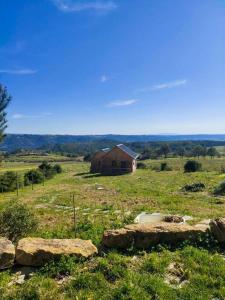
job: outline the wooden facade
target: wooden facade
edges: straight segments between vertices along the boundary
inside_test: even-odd
[[[94,173],[99,173],[111,175],[117,174],[130,173],[135,171],[137,166],[137,160],[138,154],[137,154],[127,147],[122,144],[115,146],[112,150],[106,149],[104,149],[96,153],[93,157],[91,163],[91,172]]]

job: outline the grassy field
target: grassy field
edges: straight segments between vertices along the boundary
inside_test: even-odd
[[[220,173],[222,168],[225,164],[225,158],[207,159],[200,159],[203,166],[203,171],[194,173],[183,173],[183,166],[186,159],[179,159],[175,158],[166,160],[168,164],[173,170],[158,172],[159,166],[165,160],[145,161],[148,169],[139,169],[135,173],[121,176],[100,176],[96,174],[89,174],[89,164],[81,162],[62,162],[63,173],[48,181],[43,185],[35,185],[32,191],[31,186],[20,189],[18,198],[15,193],[0,193],[0,208],[3,208],[8,201],[12,200],[26,203],[36,214],[39,224],[38,230],[32,235],[47,238],[70,238],[74,237],[71,194],[75,194],[76,217],[77,221],[76,232],[78,237],[92,240],[96,246],[100,246],[103,230],[121,227],[131,222],[140,211],[153,212],[160,212],[194,216],[193,223],[203,219],[225,216],[225,198],[212,196],[212,192],[215,186],[225,178],[225,174]],[[5,271],[0,273],[0,299],[172,299],[225,299],[225,261],[222,253],[215,245],[201,248],[191,245],[182,245],[179,249],[171,250],[160,247],[150,252],[136,252],[132,250],[127,253],[110,252],[106,253],[100,251],[100,256],[85,262],[81,261],[74,261],[70,258],[65,258],[56,264],[52,264],[36,271],[35,275],[21,286],[7,286],[14,276],[12,271]],[[4,162],[1,167],[1,172],[8,170],[15,170],[22,176],[24,172],[37,166],[37,162]],[[181,287],[176,284],[170,284],[166,281],[171,263],[177,263],[185,284]],[[202,192],[188,193],[181,190],[184,185],[200,181],[206,185],[206,190]],[[70,274],[64,284],[60,285],[58,281],[59,275]]]

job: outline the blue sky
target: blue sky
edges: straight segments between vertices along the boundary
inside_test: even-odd
[[[0,82],[7,86],[14,99],[8,109],[9,133],[91,134],[111,133],[130,134],[145,134],[225,133],[225,0],[81,0],[0,0]]]

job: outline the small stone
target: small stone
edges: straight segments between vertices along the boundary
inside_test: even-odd
[[[185,284],[189,283],[188,282],[185,277],[185,273],[182,264],[175,262],[173,262],[169,264],[165,278],[165,283],[166,283],[172,287],[177,288],[182,288]]]
[[[164,222],[173,223],[183,223],[184,221],[183,217],[182,216],[172,215],[168,215],[164,216],[163,220]]]
[[[22,272],[17,272],[17,273],[13,275],[12,279],[8,284],[9,287],[16,284],[20,285],[24,284],[25,280],[25,274],[20,273]]]
[[[19,276],[18,275],[17,281],[16,279],[15,283],[21,285],[25,282],[25,275],[24,274]]]

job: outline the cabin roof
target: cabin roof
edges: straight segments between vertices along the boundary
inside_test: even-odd
[[[140,154],[138,154],[132,150],[128,147],[123,144],[119,144],[115,146],[127,154],[134,159],[137,159],[139,155]]]
[[[103,148],[105,149],[101,149],[100,151],[106,153],[110,151],[110,148]]]

